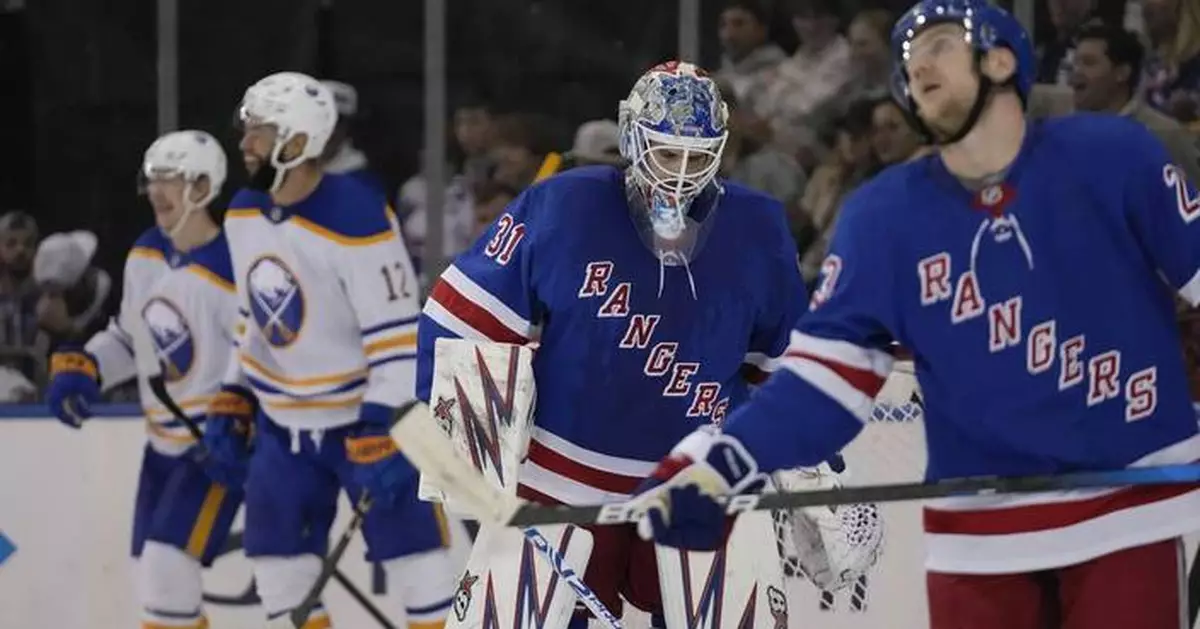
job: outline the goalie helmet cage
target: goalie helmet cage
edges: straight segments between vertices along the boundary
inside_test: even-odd
[[[774,545],[763,545],[761,552],[777,553],[785,576],[791,626],[830,629],[872,629],[879,626],[900,629],[920,629],[928,626],[924,571],[924,545],[921,527],[921,508],[918,503],[897,502],[878,505],[883,527],[883,543],[878,560],[866,575],[836,592],[824,592],[810,582],[801,569],[792,531],[791,512],[771,511],[776,540]],[[897,362],[891,375],[879,395],[868,426],[843,453],[847,471],[842,480],[848,486],[921,481],[926,465],[922,405],[911,362]]]

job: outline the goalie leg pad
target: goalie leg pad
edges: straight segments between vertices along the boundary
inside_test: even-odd
[[[787,629],[789,608],[780,565],[772,556],[759,552],[765,541],[774,538],[774,528],[770,516],[764,513],[754,512],[741,515],[734,523],[724,549],[717,552],[684,551],[663,546],[655,547],[661,584],[662,606],[667,627],[752,627],[756,629]]]
[[[465,570],[458,582],[446,628],[478,629],[497,626],[509,629],[513,618],[518,618],[542,629],[567,629],[577,599],[574,593],[537,553],[518,529],[484,524],[480,529]],[[567,525],[537,527],[565,558],[567,564],[577,572],[584,572],[593,554],[593,536],[585,529]],[[511,629],[527,629],[525,624]]]

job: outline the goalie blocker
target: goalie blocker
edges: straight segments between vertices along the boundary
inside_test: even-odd
[[[544,504],[556,503],[518,483],[529,445],[537,390],[532,376],[532,350],[528,347],[439,337],[436,342],[433,380],[430,394],[431,412],[415,419],[406,431],[423,433],[422,442],[438,441],[454,451],[437,456],[440,467],[429,469],[410,452],[414,443],[404,448],[421,471],[421,498],[445,503],[446,509],[483,518],[484,523],[458,588],[448,626],[475,627],[485,625],[487,618],[536,618],[547,629],[563,629],[579,605],[575,592],[562,581],[567,570],[583,573],[586,588],[619,617],[623,598],[638,608],[658,616],[655,625],[693,626],[702,617],[731,626],[785,627],[788,609],[782,564],[754,551],[777,532],[770,516],[758,513],[738,520],[723,551],[715,553],[687,552],[657,546],[639,539],[632,525],[577,527],[572,525],[541,527],[539,532],[557,548],[567,564],[550,571],[518,529],[486,523],[502,521],[486,517],[517,505],[520,498]],[[835,589],[851,582],[873,563],[881,536],[876,512],[864,521],[874,527],[847,534],[840,529],[848,511],[819,507],[786,514],[795,525],[785,532],[792,548],[800,549],[801,571],[823,589]],[[786,487],[826,487],[836,483],[836,475],[827,467],[820,471],[784,472],[776,479]],[[405,436],[396,434],[403,448]]]

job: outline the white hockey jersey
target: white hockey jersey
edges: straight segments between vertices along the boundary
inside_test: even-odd
[[[292,206],[278,207],[265,192],[241,190],[232,201],[224,222],[230,245],[244,331],[238,342],[240,361],[226,377],[226,383],[248,386],[254,391],[265,414],[276,423],[294,429],[321,430],[357,422],[363,402],[395,408],[414,397],[418,294],[412,264],[392,212],[382,195],[348,176],[326,174],[311,196]]]
[[[146,417],[148,438],[155,451],[172,456],[180,455],[195,442],[188,430],[155,398],[148,385],[148,373],[139,373],[138,365],[160,364],[171,397],[189,417],[202,422],[211,397],[218,389],[234,355],[231,349],[238,312],[227,242],[223,233],[205,244],[185,253],[176,251],[167,237],[154,227],[141,236],[129,252],[124,271],[124,287],[120,311],[107,328],[92,337],[85,348],[97,358],[102,387],[105,391],[138,376],[140,398]],[[153,352],[155,357],[135,356],[136,351]],[[134,336],[140,334],[150,342],[137,343]]]

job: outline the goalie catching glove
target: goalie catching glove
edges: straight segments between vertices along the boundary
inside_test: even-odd
[[[721,433],[713,426],[703,426],[685,438],[659,464],[650,477],[639,487],[634,500],[643,510],[638,526],[639,536],[666,546],[688,550],[715,551],[723,545],[727,528],[724,505],[716,500],[736,494],[762,491],[767,477],[759,472],[758,465],[737,439]]]
[[[882,548],[883,524],[877,505],[871,504],[851,504],[838,506],[816,506],[787,511],[773,511],[773,521],[785,576],[805,576],[822,590],[836,591],[853,583],[876,563]],[[814,468],[801,468],[777,472],[772,475],[773,484],[783,491],[817,491],[842,487],[845,468],[840,456]]]

